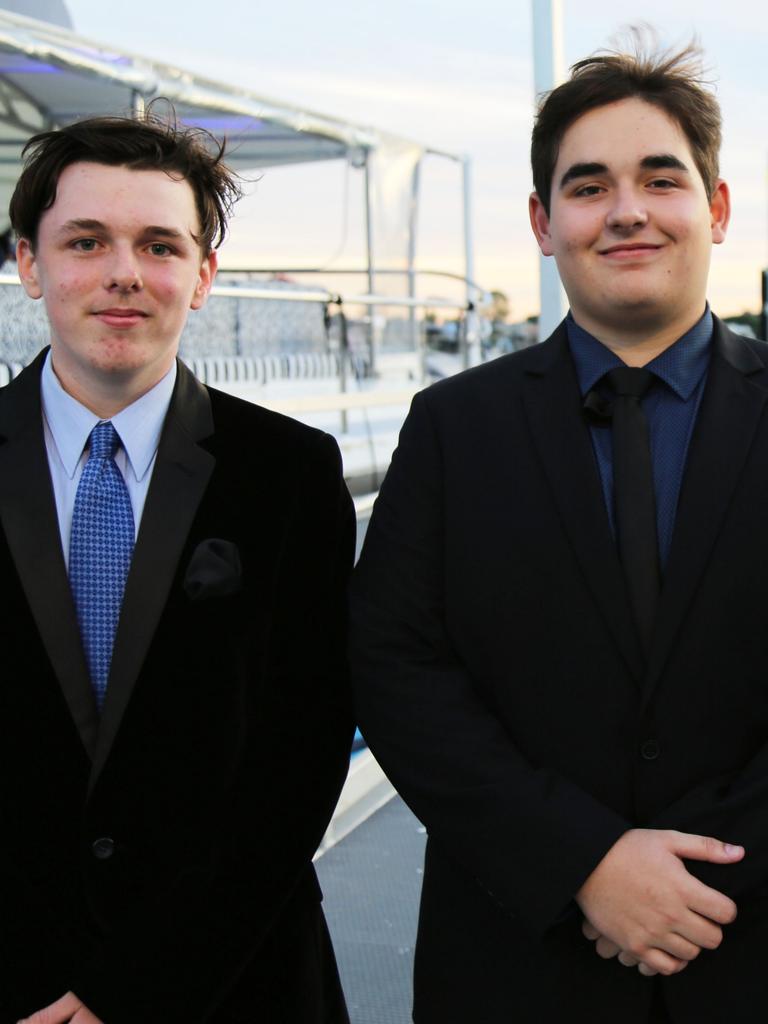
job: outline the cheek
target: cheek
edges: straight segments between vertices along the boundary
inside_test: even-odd
[[[150,287],[155,299],[160,303],[170,312],[182,309],[186,312],[192,299],[197,279],[181,278],[170,270],[166,272],[153,274]],[[150,282],[145,279],[145,286]]]
[[[72,270],[56,276],[55,286],[51,289],[51,281],[45,284],[46,294],[54,294],[57,300],[61,302],[72,302],[92,293],[98,284],[97,277],[92,271],[76,270]]]

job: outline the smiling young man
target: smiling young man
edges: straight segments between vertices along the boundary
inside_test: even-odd
[[[570,79],[543,99],[533,132],[531,222],[542,253],[555,257],[571,305],[568,317],[544,343],[444,381],[416,397],[374,511],[353,589],[353,664],[361,725],[375,754],[429,831],[414,975],[416,1024],[613,1023],[748,1024],[768,998],[762,953],[768,938],[768,618],[763,567],[768,561],[768,422],[768,355],[763,344],[739,339],[712,315],[705,300],[711,248],[725,239],[730,207],[727,185],[719,178],[720,112],[702,79],[696,51],[597,55],[574,66]]]
[[[211,136],[149,117],[92,119],[33,137],[11,204],[21,282],[31,298],[45,301],[51,344],[0,396],[0,634],[7,664],[0,713],[0,1023],[71,1024],[225,1024],[253,1020],[299,1024],[346,1024],[347,1018],[311,861],[345,775],[352,729],[343,641],[345,579],[351,564],[355,523],[334,440],[323,433],[201,386],[176,357],[188,311],[204,306],[216,271],[216,255],[238,187]]]

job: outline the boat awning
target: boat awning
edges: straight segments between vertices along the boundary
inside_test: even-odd
[[[65,28],[0,10],[0,176],[7,181],[17,178],[21,148],[32,133],[92,115],[127,114],[156,97],[166,97],[174,106],[179,120],[208,128],[215,136],[228,136],[228,163],[241,169],[341,158],[362,165],[367,153],[389,143],[406,141],[376,130],[268,99],[255,93],[203,78],[194,73],[93,42]]]

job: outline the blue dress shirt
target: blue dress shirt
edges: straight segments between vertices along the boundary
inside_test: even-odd
[[[704,388],[710,359],[713,324],[711,313],[708,306],[703,316],[688,332],[645,366],[658,378],[641,402],[648,420],[656,502],[660,566],[666,567],[671,543],[679,494],[689,445]],[[618,356],[577,324],[569,312],[566,323],[569,343],[582,396],[587,394],[607,372],[624,364]],[[616,536],[613,497],[613,469],[612,432],[608,426],[589,425],[611,529]]]
[[[54,494],[65,563],[68,567],[72,515],[77,488],[87,457],[85,448],[93,428],[101,419],[66,392],[54,372],[49,351],[44,364],[41,379],[41,394],[45,442]],[[111,421],[121,440],[121,447],[115,455],[115,461],[126,483],[131,503],[136,533],[139,527],[164,420],[169,406],[176,378],[175,361],[172,368],[152,389],[114,416]]]

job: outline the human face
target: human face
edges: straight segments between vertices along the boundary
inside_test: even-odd
[[[576,322],[609,345],[611,337],[671,332],[671,341],[693,325],[704,312],[711,246],[724,240],[730,211],[727,185],[719,180],[710,202],[684,132],[662,109],[635,97],[593,109],[574,122],[564,135],[554,172],[549,216],[535,193],[530,200],[531,222],[543,255],[554,255]]]
[[[23,238],[18,245],[18,273],[29,296],[44,299],[50,325],[53,366],[64,388],[98,414],[108,398],[113,413],[136,399],[156,384],[172,366],[189,309],[198,309],[205,303],[216,269],[215,253],[203,255],[195,238],[199,233],[199,221],[191,184],[158,170],[137,170],[82,161],[66,167],[59,178],[54,203],[41,217],[36,245]]]

